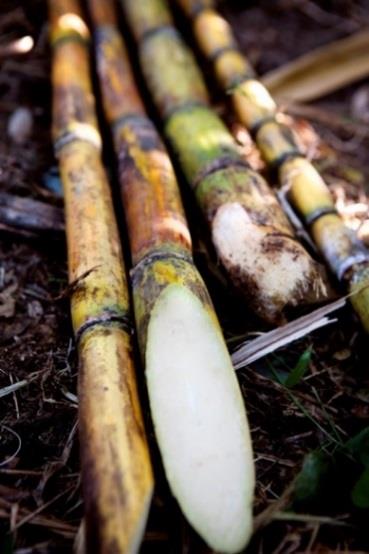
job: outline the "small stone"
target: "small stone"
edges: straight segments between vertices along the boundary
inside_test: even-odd
[[[38,300],[33,300],[27,304],[27,308],[28,316],[34,318],[38,318],[43,315],[43,308],[41,304]]]
[[[44,187],[59,197],[63,197],[63,189],[58,168],[57,166],[53,166],[44,174],[42,179]]]
[[[333,354],[333,358],[336,360],[341,361],[347,360],[351,355],[352,353],[350,349],[343,349],[339,351],[337,351]]]
[[[366,85],[359,88],[353,95],[351,101],[351,113],[354,118],[360,121],[367,123],[369,122],[369,87]]]
[[[26,142],[30,135],[32,131],[33,123],[33,116],[31,112],[28,108],[24,107],[20,107],[15,110],[10,116],[8,121],[8,125],[7,129],[8,135],[16,144],[22,144]]]

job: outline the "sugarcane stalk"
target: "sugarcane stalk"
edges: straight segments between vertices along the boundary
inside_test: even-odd
[[[134,82],[125,47],[118,30],[112,1],[88,0],[94,28],[95,55],[105,116],[111,128],[119,167],[119,177],[133,261],[132,284],[137,333],[145,371],[152,417],[166,475],[171,489],[187,519],[210,546],[221,552],[237,552],[244,548],[251,534],[254,475],[251,440],[242,397],[220,327],[206,287],[193,262],[190,236],[173,167],[158,133],[145,112]]]
[[[69,277],[72,292],[71,301],[72,322],[78,348],[79,362],[78,394],[82,476],[86,523],[86,551],[103,553],[136,553],[144,531],[153,488],[153,481],[149,455],[137,390],[130,335],[129,300],[121,249],[108,180],[101,159],[101,140],[96,119],[94,99],[91,85],[88,48],[89,34],[76,0],[50,0],[49,5],[52,49],[53,117],[53,138],[64,190],[67,236]]]
[[[263,157],[270,169],[277,173],[280,185],[288,192],[288,199],[308,229],[317,247],[336,278],[346,286],[351,295],[351,302],[365,330],[369,330],[369,253],[358,239],[353,231],[347,228],[336,211],[333,198],[326,184],[315,168],[300,151],[290,129],[278,121],[276,104],[262,83],[258,81],[248,60],[237,48],[236,41],[231,29],[226,20],[216,12],[213,0],[176,0],[187,15],[192,18],[193,30],[200,49],[208,60],[212,62],[217,79],[221,87],[231,94],[234,109],[239,119],[248,129],[254,137]]]
[[[142,69],[154,101],[164,121],[164,130],[182,169],[210,226],[213,242],[219,258],[233,282],[245,296],[253,310],[261,317],[270,322],[282,322],[285,309],[298,304],[315,300],[323,295],[324,287],[315,264],[299,242],[295,240],[292,229],[274,195],[261,176],[250,168],[240,154],[235,140],[217,115],[210,107],[205,85],[196,62],[173,25],[168,6],[164,0],[122,0],[122,4],[134,35],[137,40]]]

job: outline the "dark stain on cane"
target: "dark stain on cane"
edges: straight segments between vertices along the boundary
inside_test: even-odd
[[[85,123],[89,123],[95,125],[94,100],[92,93],[86,93],[86,91],[77,85],[70,84],[66,86],[57,85],[54,90],[54,128],[57,136],[65,132],[71,124],[76,122]]]
[[[118,387],[126,401],[122,405],[124,412],[124,418],[126,422],[131,421],[130,432],[127,433],[127,438],[129,442],[132,452],[134,448],[134,440],[131,432],[136,432],[141,440],[145,441],[146,437],[139,406],[138,392],[136,386],[133,373],[133,364],[132,359],[128,364],[125,356],[122,357],[122,352],[118,345],[116,347],[116,355],[119,362],[120,371],[119,376],[119,380]],[[129,352],[129,356],[132,356],[131,352]]]
[[[132,125],[135,135],[140,146],[143,151],[160,150],[164,150],[156,130],[150,120],[147,118],[136,122],[135,125]]]

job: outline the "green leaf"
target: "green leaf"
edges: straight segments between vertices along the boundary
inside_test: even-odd
[[[310,453],[305,457],[303,466],[295,481],[295,500],[300,501],[306,501],[311,500],[317,497],[321,491],[322,486],[329,469],[330,463],[330,459],[323,451],[318,450]]]
[[[345,447],[352,455],[356,460],[361,462],[365,467],[369,467],[369,427],[366,427],[346,443]]]
[[[360,508],[369,508],[369,466],[363,472],[353,488],[351,495],[354,505]]]
[[[297,385],[303,378],[308,370],[311,359],[312,353],[312,347],[307,348],[300,357],[296,365],[289,374],[284,384],[286,387],[291,388]]]
[[[265,376],[273,380],[282,385],[285,385],[285,383],[289,375],[290,374],[285,371],[271,367],[270,368],[269,372],[268,370],[264,371]]]

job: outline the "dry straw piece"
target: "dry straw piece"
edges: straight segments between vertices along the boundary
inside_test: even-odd
[[[96,120],[94,100],[90,79],[89,52],[89,35],[76,0],[50,0],[49,5],[52,49],[53,117],[53,137],[64,189],[67,233],[69,276],[73,291],[71,299],[72,320],[78,346],[79,362],[79,417],[82,475],[86,521],[86,543],[88,552],[136,552],[143,533],[153,489],[153,479],[137,391],[131,349],[128,293],[118,233],[108,180],[100,158],[101,139]]]
[[[221,552],[239,552],[248,541],[252,527],[252,505],[254,486],[254,469],[250,435],[242,397],[218,321],[206,288],[192,260],[191,241],[173,168],[164,146],[155,128],[146,115],[135,85],[124,44],[117,29],[116,18],[112,1],[88,0],[94,28],[95,55],[105,116],[111,126],[119,167],[119,176],[133,260],[131,275],[138,340],[144,364],[153,423],[169,485],[187,519],[209,545]]]
[[[236,142],[221,120],[210,107],[207,93],[203,79],[193,56],[174,27],[167,4],[164,0],[123,0],[122,4],[128,21],[137,41],[142,69],[154,101],[164,121],[165,131],[182,169],[210,226],[213,242],[219,258],[233,282],[245,296],[253,310],[261,317],[272,323],[282,323],[285,308],[321,299],[324,293],[324,287],[315,263],[294,236],[290,225],[273,193],[259,174],[251,170],[240,154]]]
[[[318,48],[262,76],[263,83],[278,102],[304,102],[316,99],[361,79],[369,75],[369,60],[368,56],[369,42],[369,31],[365,30]]]
[[[226,20],[216,12],[213,0],[176,0],[187,15],[192,18],[193,30],[200,49],[208,60],[213,64],[215,74],[221,87],[231,94],[234,109],[239,119],[251,132],[268,166],[278,174],[280,184],[283,190],[288,190],[288,199],[310,232],[312,238],[331,270],[348,288],[351,302],[365,329],[369,332],[369,286],[369,253],[353,232],[344,225],[335,208],[332,196],[322,178],[312,165],[300,152],[290,131],[287,127],[278,122],[276,104],[265,87],[256,77],[248,61],[238,49],[231,29]]]

